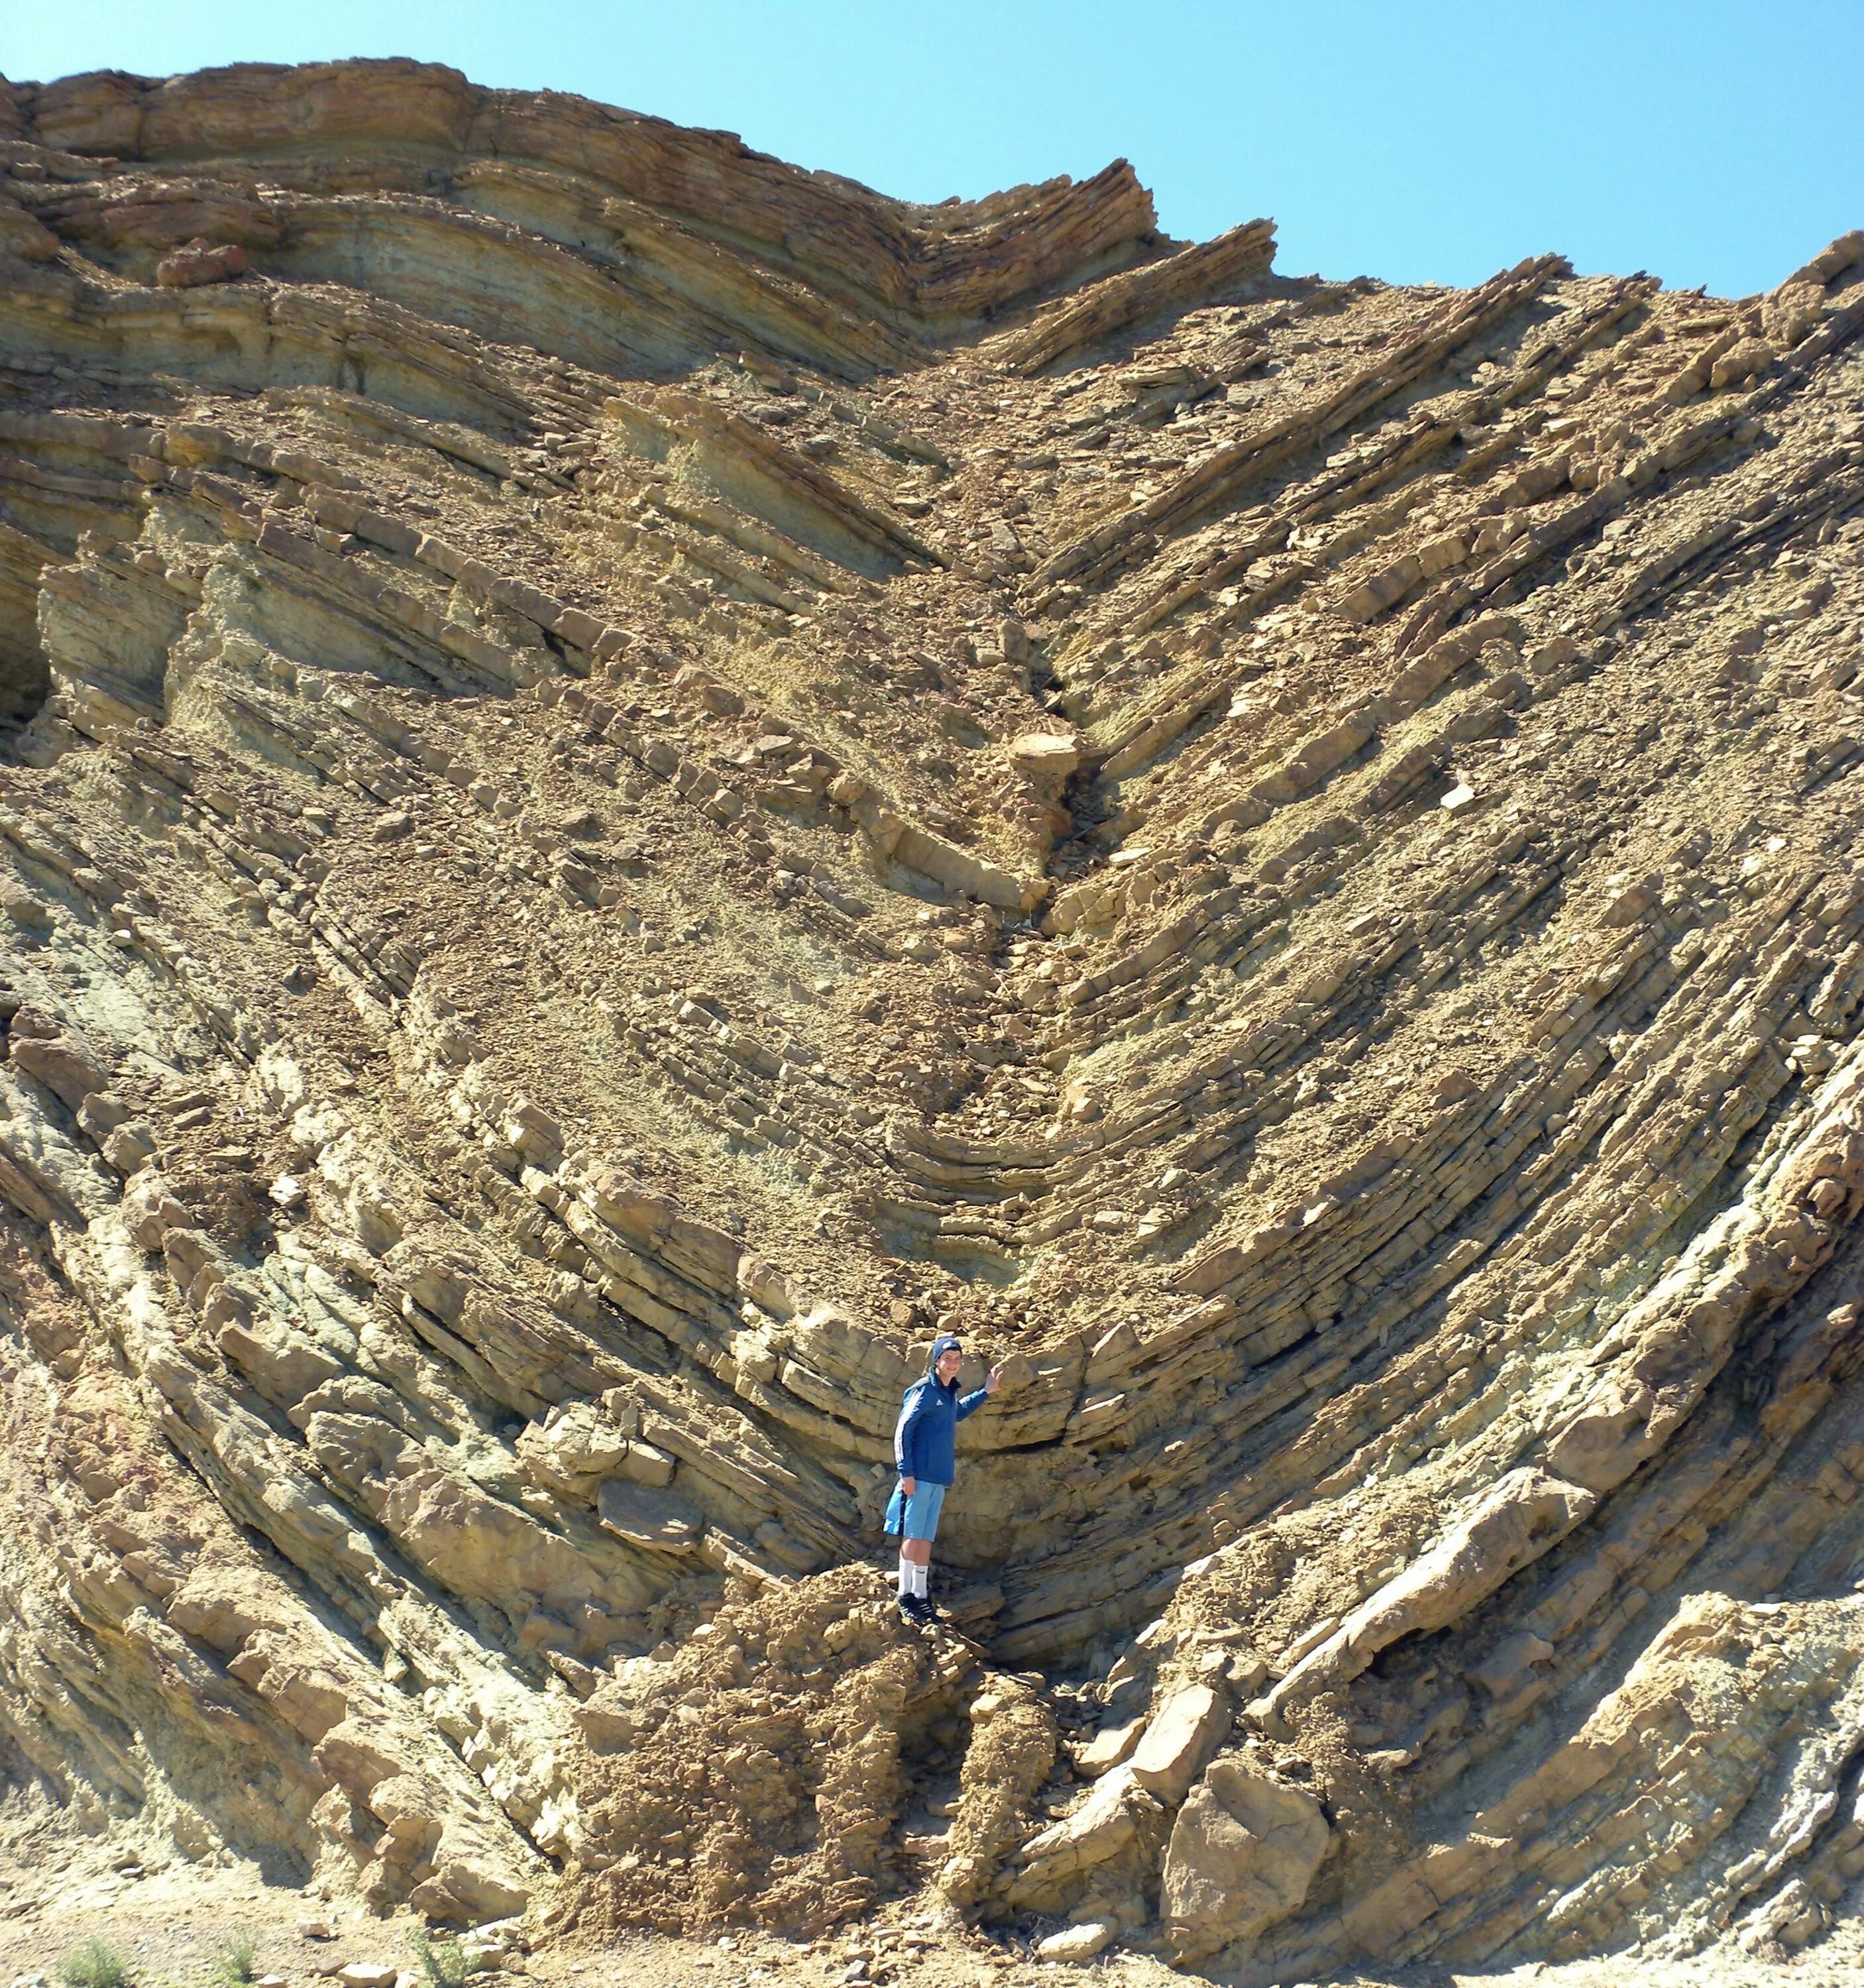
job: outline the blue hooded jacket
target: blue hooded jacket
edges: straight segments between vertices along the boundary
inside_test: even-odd
[[[934,1340],[927,1374],[905,1391],[895,1432],[896,1464],[901,1477],[948,1487],[955,1479],[956,1425],[983,1405],[988,1393],[982,1388],[960,1398],[956,1382],[948,1384],[938,1379],[935,1366],[944,1352],[959,1344],[955,1336],[944,1335]]]

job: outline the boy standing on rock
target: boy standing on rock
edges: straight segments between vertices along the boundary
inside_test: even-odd
[[[900,1480],[887,1510],[886,1530],[901,1535],[898,1603],[902,1613],[916,1622],[935,1621],[938,1614],[928,1594],[929,1562],[943,1498],[955,1477],[956,1424],[976,1411],[1000,1384],[1000,1369],[991,1368],[983,1387],[960,1398],[956,1381],[962,1357],[958,1337],[944,1334],[933,1341],[927,1375],[906,1390],[895,1432],[895,1455]]]

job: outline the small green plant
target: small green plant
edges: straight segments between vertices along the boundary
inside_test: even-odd
[[[103,1939],[94,1938],[61,1958],[56,1973],[64,1988],[125,1988],[128,1972],[122,1957]]]
[[[424,1930],[415,1932],[411,1942],[430,1988],[460,1988],[474,1969],[474,1963],[456,1939],[447,1936],[435,1941]]]
[[[257,1976],[255,1946],[249,1935],[238,1934],[222,1947],[212,1969],[213,1979],[224,1988],[246,1988]]]

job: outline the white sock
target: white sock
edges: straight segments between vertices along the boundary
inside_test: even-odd
[[[902,1550],[899,1558],[898,1591],[901,1597],[905,1598],[912,1595],[915,1592],[914,1577],[915,1564]]]
[[[912,1593],[920,1598],[926,1598],[928,1592],[929,1563],[914,1562],[912,1565]]]

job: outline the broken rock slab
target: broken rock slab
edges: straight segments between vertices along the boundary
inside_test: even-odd
[[[629,1438],[604,1411],[589,1401],[573,1401],[553,1410],[543,1425],[529,1425],[515,1445],[518,1458],[535,1483],[558,1494],[587,1499],[599,1481],[621,1468],[630,1449]]]
[[[1121,1723],[1103,1728],[1080,1748],[1075,1756],[1076,1771],[1088,1779],[1097,1779],[1127,1760],[1138,1743],[1147,1723],[1144,1715]]]
[[[1285,1708],[1359,1675],[1379,1652],[1402,1637],[1436,1628],[1470,1610],[1585,1518],[1597,1503],[1596,1493],[1549,1472],[1524,1466],[1507,1472],[1447,1529],[1439,1543],[1375,1591],[1317,1647],[1304,1655],[1278,1684],[1250,1707],[1250,1716],[1271,1735],[1283,1732]]]
[[[1078,1963],[1091,1960],[1103,1951],[1115,1936],[1117,1928],[1112,1922],[1104,1919],[1094,1919],[1069,1926],[1042,1939],[1037,1946],[1037,1958],[1045,1962]]]
[[[597,1501],[597,1520],[604,1530],[633,1544],[682,1555],[697,1552],[704,1532],[704,1517],[697,1508],[675,1493],[617,1478],[604,1484]]]
[[[1150,1799],[1136,1786],[1130,1762],[1101,1777],[1079,1808],[1030,1838],[1022,1851],[1023,1868],[1006,1889],[1006,1902],[1020,1909],[1049,1910],[1061,1901],[1066,1883],[1084,1871],[1115,1856],[1134,1839],[1138,1824],[1138,1801]]]
[[[1152,1719],[1130,1761],[1134,1781],[1169,1807],[1179,1803],[1230,1728],[1231,1715],[1227,1698],[1208,1685],[1197,1685],[1176,1692]]]
[[[1331,1831],[1314,1796],[1266,1776],[1241,1760],[1226,1757],[1214,1762],[1183,1804],[1172,1831],[1163,1865],[1160,1910],[1175,1953],[1180,1961],[1198,1960],[1240,1940],[1251,1939],[1299,1910],[1328,1849]]]
[[[155,277],[161,288],[189,288],[230,281],[245,273],[248,265],[243,248],[237,242],[210,245],[205,238],[196,237],[159,261]]]
[[[1078,738],[1070,733],[1033,732],[1020,735],[1012,741],[1008,751],[1012,759],[1032,777],[1059,784],[1075,772],[1081,762]]]
[[[363,1960],[346,1963],[337,1969],[334,1977],[342,1988],[392,1988],[400,1969],[394,1965],[386,1962]]]

